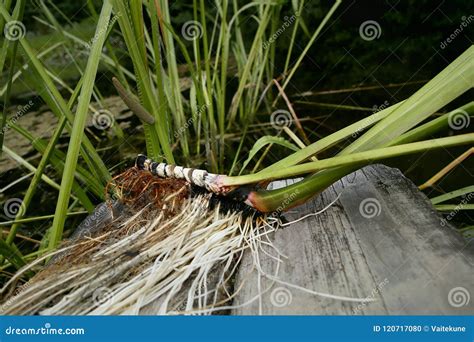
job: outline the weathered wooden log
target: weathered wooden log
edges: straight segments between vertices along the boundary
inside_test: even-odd
[[[284,215],[289,220],[294,220],[321,209],[331,202],[340,194],[339,200],[324,213],[304,219],[275,232],[271,239],[273,243],[286,258],[280,264],[277,279],[286,283],[275,282],[272,278],[278,263],[270,256],[260,253],[260,260],[263,271],[271,276],[260,275],[253,267],[252,254],[247,250],[235,280],[235,289],[240,289],[233,304],[243,306],[231,311],[236,315],[280,315],[307,314],[311,315],[346,314],[374,315],[385,314],[395,315],[414,314],[474,314],[474,306],[469,294],[474,294],[473,268],[474,264],[474,247],[448,224],[443,223],[439,215],[424,194],[398,170],[381,165],[366,167],[345,177],[311,201]],[[336,295],[371,299],[375,302],[357,303],[325,298],[304,292],[299,287]],[[266,291],[260,300],[256,298],[259,287]],[[274,187],[281,187],[293,181],[272,183]]]

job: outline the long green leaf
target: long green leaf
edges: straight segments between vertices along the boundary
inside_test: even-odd
[[[462,196],[467,194],[474,193],[474,185],[473,185],[462,188],[430,199],[433,205],[438,204],[449,200],[455,198]]]
[[[241,169],[244,170],[257,153],[264,147],[269,144],[275,144],[283,146],[294,151],[298,151],[299,150],[298,146],[297,146],[281,137],[265,136],[258,139],[253,146],[249,153],[248,157],[243,164]]]
[[[137,32],[132,24],[131,18],[129,14],[130,11],[125,1],[121,0],[112,0],[114,7],[115,13],[119,14],[118,21],[130,54],[136,73],[139,96],[146,110],[152,114],[158,117],[154,125],[144,124],[148,153],[157,160],[161,159],[161,149],[169,163],[174,163],[174,159],[168,138],[167,120],[163,113],[160,109],[152,86],[150,74],[144,59],[143,51],[143,47],[137,44],[143,41],[136,36]]]
[[[348,155],[354,152],[366,151],[371,149],[384,147],[399,136],[412,128],[432,114],[472,87],[474,83],[474,47],[470,47],[460,56],[434,78],[382,120],[339,154],[340,155]],[[305,201],[322,191],[335,181],[358,168],[358,165],[347,165],[320,171],[302,181],[284,188],[270,191],[261,191],[252,195],[254,205],[265,211],[272,211],[279,207],[289,193],[298,190],[298,195],[288,206],[296,205]]]
[[[0,239],[0,255],[1,255],[7,259],[11,264],[15,266],[16,269],[19,269],[25,265],[26,263],[23,258],[21,254],[12,246],[7,244],[4,240]]]
[[[343,155],[321,160],[301,164],[277,170],[269,171],[251,175],[232,177],[227,177],[223,180],[222,185],[229,186],[241,185],[263,181],[291,177],[327,169],[343,166],[362,166],[376,161],[390,158],[429,150],[439,148],[445,148],[460,145],[474,143],[474,133],[436,139],[383,148]]]
[[[112,12],[112,6],[109,0],[105,0],[103,4],[96,31],[96,38],[92,44],[89,58],[87,64],[80,96],[73,125],[62,179],[61,186],[52,227],[50,233],[49,248],[54,250],[61,240],[72,186],[80,148],[82,139],[84,134],[84,129],[88,112],[88,108],[100,59],[102,48],[106,38],[104,33],[107,29],[110,16]]]
[[[39,60],[36,53],[24,37],[19,39],[19,41],[26,55],[29,59],[31,63],[32,71],[38,74],[38,76],[44,81],[42,88],[37,90],[54,113],[59,117],[65,115],[68,120],[68,129],[70,129],[70,123],[72,123],[74,119],[73,115],[48,74],[46,70]],[[102,160],[97,154],[94,148],[88,138],[84,136],[83,143],[83,148],[81,145],[81,151],[82,155],[92,172],[96,172],[104,183],[110,179],[110,175]],[[12,19],[1,2],[0,3],[0,14],[8,21]]]

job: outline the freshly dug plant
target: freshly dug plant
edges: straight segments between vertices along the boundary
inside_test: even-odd
[[[266,30],[277,9],[270,3],[251,3],[245,10],[258,5],[258,28],[249,52],[242,43],[238,22],[241,9],[228,19],[228,1],[220,3],[211,41],[208,36],[204,1],[195,1],[195,18],[202,26],[202,41],[193,40],[194,63],[171,25],[168,2],[105,0],[98,20],[97,33],[84,74],[67,103],[57,91],[50,74],[43,66],[25,38],[18,41],[31,64],[34,80],[44,100],[61,120],[49,144],[35,146],[43,156],[27,195],[29,202],[48,162],[62,170],[62,180],[53,224],[39,257],[19,270],[0,291],[4,299],[1,314],[135,314],[152,311],[149,306],[158,307],[157,313],[212,313],[228,309],[238,289],[232,288],[232,279],[244,250],[252,251],[255,270],[278,283],[278,275],[266,274],[260,265],[258,255],[273,247],[269,235],[281,226],[280,213],[311,198],[345,175],[367,164],[393,157],[464,144],[474,145],[473,133],[437,139],[423,140],[428,136],[448,126],[453,116],[460,112],[473,115],[473,102],[435,119],[428,119],[474,85],[474,47],[470,47],[444,70],[408,99],[346,127],[299,150],[254,174],[232,176],[224,174],[226,122],[229,126],[250,123],[267,91],[247,84],[262,85],[264,76],[272,75],[274,49],[264,49]],[[148,158],[139,155],[136,165],[112,179],[99,156],[84,133],[85,120],[94,91],[94,81],[101,59],[114,66],[118,79],[113,82],[126,102],[138,114],[144,125]],[[72,190],[86,208],[91,203],[76,185],[76,178],[89,180],[95,190],[106,184],[106,201],[93,212],[69,241],[61,239]],[[102,54],[112,13],[116,14],[121,33],[129,51],[135,73],[131,73]],[[193,154],[199,156],[202,141],[210,171],[174,166],[176,158],[169,133],[187,124],[184,110],[190,107],[192,114],[192,128],[174,140],[185,161]],[[192,83],[188,102],[180,92],[175,45],[179,47],[190,69]],[[231,46],[228,37],[235,37],[238,84],[231,103],[226,98]],[[13,244],[16,229],[12,229],[7,241],[0,244],[0,248],[7,261],[19,268],[27,263]],[[283,88],[288,82],[310,46],[341,1],[336,1],[287,76]],[[303,180],[285,188],[267,191],[266,186],[271,180],[304,175]],[[318,154],[355,135],[357,139],[332,157],[320,159]],[[55,146],[63,129],[70,131],[70,143],[66,156],[61,155]],[[18,18],[25,3],[21,0],[12,18],[4,5],[0,4],[0,15],[8,21]],[[340,294],[325,294],[309,289],[312,294],[348,301],[367,301]],[[137,83],[138,101],[132,97],[127,77]],[[25,285],[15,287],[23,275],[30,277],[32,271],[39,271]],[[145,15],[150,19],[151,35],[145,34]],[[86,161],[87,171],[78,165],[79,154]],[[190,146],[191,133],[196,141],[196,152]],[[70,111],[78,97],[76,115]],[[215,51],[216,59],[209,58],[211,51]],[[281,260],[277,250],[272,257]],[[270,289],[258,289],[260,295]],[[237,152],[230,170],[234,169]],[[264,103],[270,108],[267,98]]]

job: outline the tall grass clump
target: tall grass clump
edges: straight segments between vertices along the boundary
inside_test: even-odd
[[[271,244],[266,237],[282,223],[271,212],[280,212],[308,200],[348,173],[373,162],[439,148],[474,144],[474,133],[431,139],[427,138],[443,131],[457,114],[471,116],[474,110],[471,102],[435,118],[434,114],[444,109],[474,85],[474,47],[469,48],[430,81],[406,99],[313,142],[309,141],[285,92],[309,50],[342,2],[336,0],[327,11],[314,32],[310,32],[300,53],[294,50],[299,30],[307,31],[303,16],[306,1],[291,1],[290,16],[281,16],[285,3],[270,1],[254,1],[244,4],[234,0],[214,1],[192,0],[192,18],[179,27],[172,20],[172,3],[166,0],[105,0],[99,12],[89,2],[88,7],[97,24],[92,39],[86,40],[66,30],[55,18],[61,11],[39,0],[42,16],[36,20],[58,33],[62,41],[48,49],[60,49],[71,55],[71,45],[77,44],[88,51],[87,64],[73,60],[81,76],[73,87],[49,70],[24,34],[15,40],[4,39],[0,56],[0,72],[4,70],[9,52],[9,81],[2,96],[7,105],[16,71],[23,74],[59,120],[49,141],[40,140],[14,122],[9,126],[30,141],[42,158],[36,166],[30,165],[5,145],[1,149],[28,167],[34,174],[6,238],[0,240],[1,268],[21,269],[2,290],[4,294],[20,277],[30,278],[40,265],[47,263],[46,269],[33,277],[28,287],[6,313],[137,314],[156,299],[161,301],[160,314],[173,311],[208,313],[224,308],[233,294],[222,300],[217,294],[228,287],[243,249],[250,249],[256,256],[263,245]],[[87,117],[98,110],[91,104],[93,99],[101,103],[102,95],[95,83],[101,65],[116,75],[109,82],[143,125],[146,157],[140,155],[135,166],[112,178],[107,159],[92,142],[85,129]],[[27,219],[26,214],[42,179],[58,190],[53,220],[35,252],[24,254],[14,243],[18,228]],[[93,218],[106,213],[115,220],[106,224],[108,230],[96,232],[93,239],[62,241],[67,218],[79,208],[87,209]],[[292,142],[263,129],[257,131],[261,137],[255,141],[249,135],[250,130],[260,124],[265,127],[280,104],[287,107],[296,125],[295,131],[285,130]],[[21,21],[26,1],[0,3],[0,26]],[[282,70],[277,70],[276,41],[281,33],[290,36]],[[264,168],[262,161],[275,144],[292,151]],[[303,180],[287,187],[275,190],[265,190],[269,181],[303,175]],[[107,306],[96,300],[98,289],[104,286],[116,300]],[[58,173],[59,185],[45,176],[48,165]],[[331,151],[343,140],[348,145],[322,160],[321,153]],[[467,193],[468,188],[435,200],[434,204]],[[58,148],[58,139],[67,132],[67,152]],[[361,301],[344,295],[313,293],[342,300]],[[126,47],[125,53],[115,46],[111,36],[117,37]],[[213,273],[217,275],[216,287],[208,291],[207,285]],[[253,172],[247,172],[246,167],[260,154]],[[2,129],[7,123],[5,108],[2,113]],[[94,202],[108,202],[94,211]],[[254,263],[259,272],[263,272],[256,257]],[[190,290],[183,295],[184,284],[190,285]],[[110,267],[118,259],[121,264]],[[118,205],[120,215],[114,216]],[[28,65],[28,76],[23,65]]]

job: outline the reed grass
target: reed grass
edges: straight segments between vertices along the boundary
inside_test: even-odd
[[[29,140],[42,157],[36,166],[27,166],[34,174],[23,200],[24,210],[16,216],[6,239],[0,239],[0,255],[16,268],[23,266],[25,258],[14,242],[19,225],[30,221],[26,214],[41,179],[59,190],[53,222],[39,248],[38,256],[53,252],[62,242],[66,219],[75,203],[91,213],[94,200],[105,200],[104,188],[111,179],[109,168],[84,130],[86,117],[95,110],[91,105],[92,98],[100,103],[102,96],[95,83],[99,65],[105,66],[117,76],[113,82],[124,101],[143,123],[147,154],[156,161],[165,161],[190,167],[203,166],[211,172],[239,176],[225,177],[221,185],[231,187],[299,175],[307,176],[303,181],[283,189],[251,192],[250,202],[261,211],[267,212],[280,208],[283,201],[290,207],[309,199],[346,174],[368,163],[410,153],[417,153],[433,148],[473,143],[473,134],[466,134],[437,139],[425,140],[431,134],[440,132],[447,127],[451,112],[433,119],[433,114],[444,109],[474,84],[474,48],[471,47],[409,98],[309,144],[301,131],[289,132],[294,143],[274,135],[264,135],[251,147],[250,128],[259,121],[258,114],[269,115],[291,81],[306,55],[341,4],[340,0],[333,2],[314,32],[309,32],[302,15],[306,1],[291,1],[296,20],[287,34],[291,36],[283,70],[275,70],[275,44],[268,43],[276,29],[284,24],[280,14],[285,4],[268,1],[253,1],[242,6],[235,0],[215,1],[216,9],[203,0],[193,0],[193,20],[178,28],[172,21],[169,1],[147,0],[140,1],[104,0],[100,14],[89,4],[91,15],[97,22],[94,36],[87,42],[60,25],[54,16],[63,15],[56,7],[48,7],[40,0],[42,18],[37,18],[38,22],[55,31],[63,40],[36,52],[27,36],[15,42],[3,40],[0,55],[0,72],[4,71],[9,56],[9,81],[0,91],[7,104],[11,85],[24,75],[59,120],[50,141],[39,139],[12,122],[10,127]],[[71,57],[81,77],[73,87],[43,64],[42,58],[56,49],[72,55],[69,45],[78,44],[90,52],[85,68]],[[17,1],[11,11],[12,2],[0,3],[0,29],[7,22],[20,19],[25,2]],[[270,165],[259,169],[268,152],[276,144],[293,152]],[[349,139],[355,140],[348,146],[323,160],[318,155]],[[111,42],[110,35],[115,35],[125,43],[128,55],[126,61],[119,58],[122,54]],[[58,148],[57,142],[63,132],[70,134],[67,154]],[[187,68],[189,88],[183,91],[180,83],[182,62]],[[46,177],[45,169],[52,166],[61,178],[60,185]],[[300,29],[306,36],[301,53],[297,55],[294,48]],[[247,167],[264,148],[264,152],[255,164],[254,172],[244,174]],[[457,109],[472,115],[474,104],[470,102]],[[244,28],[253,30],[252,39],[244,42]],[[64,86],[71,96],[66,99],[58,90],[58,85]],[[237,147],[227,136],[238,133],[240,140]],[[14,61],[18,50],[25,59],[18,63]],[[5,108],[2,112],[2,129],[7,120]],[[288,193],[299,193],[288,203]],[[126,65],[130,62],[133,67],[130,71]],[[281,88],[276,78],[283,80]],[[241,233],[233,225],[235,234]]]

